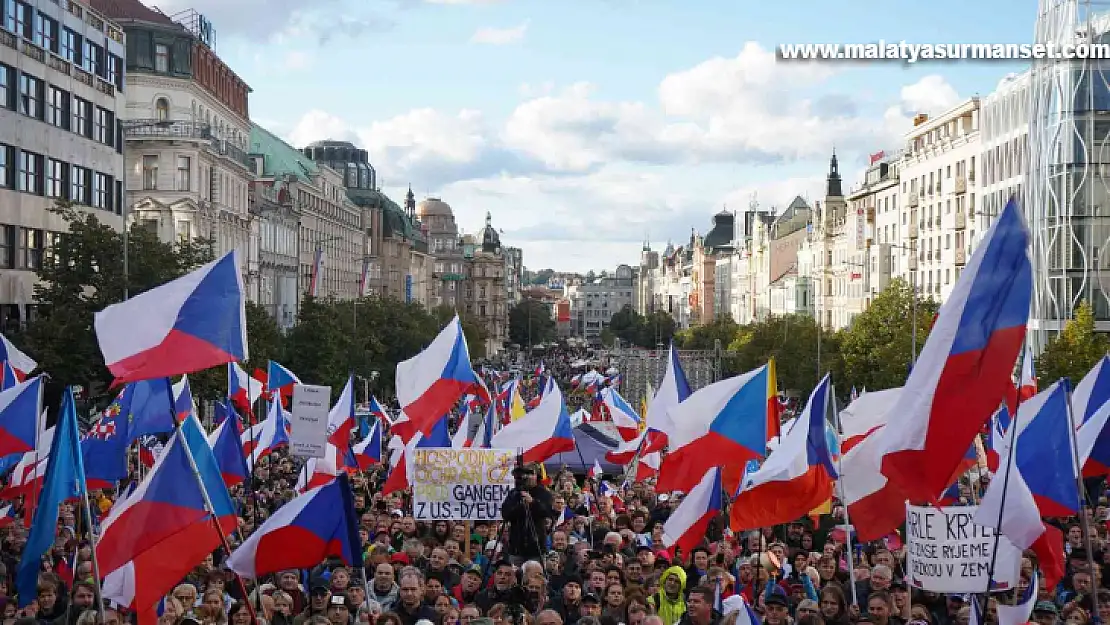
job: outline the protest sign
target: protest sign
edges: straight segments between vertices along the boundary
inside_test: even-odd
[[[514,484],[512,470],[515,464],[516,454],[514,450],[488,449],[416,448],[409,465],[413,493],[414,517],[423,521],[448,520],[488,521],[501,519],[501,505]]]
[[[945,507],[941,508],[907,505],[906,532],[908,585],[928,591],[944,593],[983,593],[988,587],[988,578],[996,542],[995,530],[978,525],[973,520],[978,506]],[[1001,592],[1015,588],[1020,575],[1021,551],[1003,536],[997,536],[998,555],[994,562],[992,590]]]
[[[294,386],[291,415],[290,450],[294,456],[309,458],[324,458],[326,453],[328,423],[330,408],[330,387],[298,384]]]

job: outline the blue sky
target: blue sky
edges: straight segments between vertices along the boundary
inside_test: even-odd
[[[451,204],[463,230],[476,231],[489,210],[507,245],[522,246],[527,267],[583,271],[636,262],[645,236],[658,246],[689,239],[691,227],[705,232],[715,211],[746,207],[755,193],[762,207],[783,206],[796,194],[818,199],[832,148],[836,145],[848,187],[856,184],[869,152],[897,148],[914,111],[938,112],[968,96],[989,94],[1004,75],[1024,68],[1015,63],[797,64],[779,62],[772,56],[777,44],[887,41],[1020,43],[1032,40],[1035,0],[935,0],[925,5],[885,0],[758,2],[728,0],[354,0],[160,0],[165,13],[190,6],[210,17],[217,31],[217,53],[252,86],[251,117],[297,145],[324,138],[346,138],[368,148],[384,189],[398,201],[411,183],[418,197],[436,196]]]

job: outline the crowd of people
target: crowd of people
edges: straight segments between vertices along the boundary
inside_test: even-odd
[[[385,468],[352,476],[364,567],[352,568],[335,558],[308,570],[290,570],[245,584],[247,595],[222,563],[228,554],[217,550],[176,587],[160,608],[159,625],[251,625],[252,607],[261,625],[754,625],[753,617],[771,625],[970,625],[975,597],[935,594],[906,586],[904,572],[905,552],[898,538],[848,547],[839,506],[831,514],[739,535],[729,532],[725,512],[708,526],[704,541],[689,553],[676,553],[663,543],[663,526],[682,496],[654,492],[650,482],[627,483],[610,496],[600,494],[598,481],[560,471],[545,486],[534,464],[519,470],[520,482],[503,504],[504,523],[422,522],[413,518],[408,493],[380,494]],[[0,604],[6,625],[118,625],[133,617],[109,607],[98,613],[90,545],[79,538],[80,512],[66,505],[62,509],[57,545],[44,563],[34,602],[18,610],[9,577],[28,533],[21,523],[8,526],[2,546],[4,566],[0,579]],[[1110,594],[1103,581],[1110,550],[1104,550],[1106,526],[1096,523],[1094,570],[1089,567],[1080,524],[1067,525],[1067,575],[1057,588],[1039,587],[1034,619],[1040,625],[1110,623]],[[279,452],[260,463],[250,484],[233,490],[241,507],[240,528],[233,543],[248,535],[284,503],[296,496],[297,461]],[[978,623],[997,624],[995,601],[1012,601],[1007,594],[994,597]],[[1036,561],[1029,553],[1023,562],[1022,584],[1029,584]],[[104,512],[112,505],[106,492],[95,503]],[[1093,515],[1104,520],[1107,510],[1104,501]]]

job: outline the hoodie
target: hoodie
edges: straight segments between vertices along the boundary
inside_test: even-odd
[[[666,569],[660,577],[659,582],[660,591],[648,598],[649,603],[655,608],[655,612],[663,621],[665,625],[674,625],[682,618],[686,611],[685,593],[687,580],[686,571],[680,566],[676,565]],[[665,585],[668,577],[673,575],[677,577],[680,583],[680,588],[677,599],[673,601],[666,596]]]
[[[398,602],[399,596],[399,586],[394,582],[389,591],[383,594],[379,594],[372,580],[367,589],[369,591],[368,598],[377,601],[381,606],[383,612],[392,611],[393,606]]]

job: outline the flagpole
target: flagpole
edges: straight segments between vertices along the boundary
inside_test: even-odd
[[[988,577],[981,614],[985,614],[989,608],[990,594],[1000,541],[1006,500],[1011,473],[1015,462],[1018,427],[1018,420],[1022,398],[1020,392],[1017,397],[1017,403],[1009,427],[1010,442],[1006,450],[1007,455],[1006,464],[1003,480],[1003,488],[995,530],[992,553],[988,569]]]
[[[1089,499],[1083,479],[1082,468],[1079,461],[1077,438],[1077,430],[1074,413],[1071,402],[1072,396],[1070,382],[1066,379],[1061,383],[1065,384],[1068,421],[1070,430],[1069,435],[1076,477],[1077,489],[1081,503],[1079,511],[1082,519],[1081,528],[1085,545],[1088,564],[1091,571],[1095,570],[1089,524],[1089,517],[1086,513],[1082,504],[1086,502],[1089,506]],[[1099,614],[1099,601],[1096,593],[1091,593],[1092,603],[1092,614]]]
[[[167,376],[166,383],[169,393],[169,398],[170,409],[173,416],[176,428],[176,432],[195,478],[202,497],[206,511],[211,517],[214,530],[219,538],[221,545],[227,554],[231,554],[232,550],[229,543],[220,526],[219,520],[209,494],[205,486],[203,478],[188,443],[181,429],[182,423],[177,419],[173,396],[172,383]],[[245,584],[240,576],[236,573],[235,577],[251,618],[252,623],[257,623],[257,615],[253,606],[249,600],[249,596]]]
[[[846,558],[849,574],[853,605],[859,607],[856,585],[854,575],[854,550],[852,542],[852,529],[846,500],[844,496],[842,463],[843,453],[839,448],[843,441],[843,429],[839,411],[835,403],[835,392],[830,395],[834,398],[834,414],[838,436],[837,470],[838,476],[837,483],[840,493],[844,511]]]

